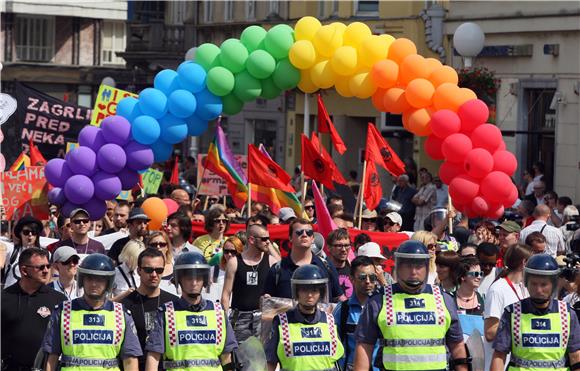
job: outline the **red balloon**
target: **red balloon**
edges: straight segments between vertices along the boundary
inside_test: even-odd
[[[481,192],[484,197],[488,200],[495,203],[501,203],[505,200],[511,195],[512,189],[513,184],[510,177],[506,174],[502,172],[497,171],[493,171],[481,180]]]
[[[469,202],[478,195],[479,189],[480,187],[477,180],[465,175],[459,175],[452,180],[449,186],[449,194],[452,200],[456,200],[460,204],[469,204]]]
[[[448,161],[462,164],[465,157],[473,147],[472,142],[469,137],[465,135],[460,133],[456,133],[449,136],[443,141],[442,147],[442,151],[445,158]]]
[[[430,158],[436,160],[441,160],[445,158],[442,152],[442,145],[443,141],[439,138],[433,135],[429,135],[424,143],[424,147],[425,151]]]
[[[498,146],[498,150],[506,150],[506,146],[505,141],[502,140],[502,141],[499,147]]]
[[[511,152],[504,150],[497,150],[493,155],[493,171],[500,171],[505,173],[509,176],[513,176],[517,168],[517,160],[515,156]]]
[[[461,122],[458,115],[454,112],[447,109],[443,109],[435,112],[431,117],[431,129],[433,134],[442,139],[448,138],[448,136],[459,132],[461,127]]]
[[[502,203],[505,208],[511,208],[519,197],[519,193],[517,188],[512,182],[512,186],[510,196],[506,199],[505,199],[503,203]]]
[[[499,147],[503,141],[502,134],[500,130],[497,126],[490,124],[484,124],[479,126],[471,133],[470,137],[474,148],[483,148],[487,150],[491,153],[494,153]]]
[[[168,198],[164,198],[163,201],[167,207],[168,213],[168,215],[170,215],[178,210],[179,206],[179,204],[175,201],[172,199]]]
[[[504,213],[505,209],[503,205],[501,205],[493,209],[491,209],[484,215],[488,218],[493,219],[498,219],[502,217]]]
[[[470,100],[461,105],[458,110],[458,115],[461,121],[461,131],[465,133],[471,132],[478,126],[485,123],[489,116],[489,110],[486,104],[482,101],[478,99],[473,99],[475,100]]]
[[[479,216],[479,214],[474,211],[473,210],[472,208],[468,206],[464,206],[463,208],[459,209],[463,214],[467,215],[468,218],[475,218]]]
[[[480,216],[486,215],[486,214],[489,210],[489,205],[487,201],[482,197],[481,196],[477,196],[472,200],[471,204],[471,208],[473,212]]]
[[[439,176],[443,183],[449,185],[453,179],[459,175],[464,174],[464,169],[462,165],[445,161],[440,167],[438,172]]]
[[[464,162],[464,167],[467,174],[475,178],[482,178],[492,171],[494,164],[494,160],[491,154],[486,150],[482,148],[473,148],[466,156]]]

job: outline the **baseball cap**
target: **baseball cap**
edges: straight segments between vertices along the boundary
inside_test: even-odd
[[[385,217],[387,218],[392,222],[396,224],[402,225],[402,218],[399,213],[395,212],[389,212]]]
[[[57,248],[55,252],[53,253],[52,260],[53,263],[58,262],[65,262],[69,259],[74,256],[76,256],[80,258],[77,252],[73,247],[69,246],[62,246],[58,248]]]
[[[378,213],[374,210],[364,209],[362,215],[362,219],[370,219],[377,218]]]
[[[357,254],[357,256],[366,256],[372,258],[378,258],[386,260],[387,258],[382,255],[380,246],[377,243],[373,242],[367,242],[359,247]]]
[[[284,207],[279,210],[279,217],[282,222],[286,222],[291,219],[297,217],[293,209],[288,207]]]
[[[81,213],[87,214],[85,215],[90,218],[90,215],[88,211],[82,208],[77,208],[72,210],[69,217],[72,219],[73,218],[78,214]]]
[[[500,224],[497,228],[499,228],[505,230],[505,231],[510,233],[515,232],[519,232],[521,231],[521,227],[519,224],[514,221],[509,220],[505,220],[504,222]]]
[[[138,207],[137,208],[133,208],[130,212],[129,216],[127,220],[129,221],[134,220],[145,220],[149,221],[150,219],[145,213],[143,209]]]

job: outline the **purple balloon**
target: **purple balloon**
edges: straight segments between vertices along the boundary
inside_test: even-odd
[[[106,142],[105,138],[101,129],[95,126],[88,125],[83,128],[79,134],[78,139],[79,146],[83,146],[91,148],[96,153]]]
[[[126,157],[125,152],[122,147],[116,144],[110,143],[105,145],[98,151],[97,158],[97,162],[100,169],[106,172],[111,173],[116,173],[120,171],[125,167],[126,163]]]
[[[55,187],[49,191],[47,195],[48,197],[49,202],[56,205],[61,206],[66,202],[66,197],[63,189],[59,187]]]
[[[128,120],[121,116],[109,116],[103,120],[101,124],[101,128],[104,137],[108,143],[113,143],[122,146],[126,145],[131,139],[131,126]]]
[[[150,147],[146,146],[132,140],[125,148],[126,158],[127,156],[127,162],[126,167],[132,170],[139,171],[149,168],[153,164],[154,160],[154,156],[153,152]]]
[[[67,200],[61,209],[61,213],[66,217],[70,217],[70,213],[75,209],[77,208],[81,208],[82,206],[68,201]]]
[[[100,171],[95,174],[92,179],[95,189],[94,195],[96,198],[104,201],[113,199],[117,197],[121,191],[122,187],[121,180],[115,175]]]
[[[78,174],[85,175],[89,177],[93,175],[96,172],[97,168],[96,154],[90,147],[81,146],[72,150],[66,154],[65,158],[69,167],[73,174]]]
[[[102,200],[96,198],[92,198],[81,206],[84,209],[89,213],[90,220],[95,221],[101,219],[105,214],[107,209],[106,202]]]
[[[65,182],[64,191],[67,199],[71,202],[77,204],[82,204],[89,201],[93,197],[94,193],[94,187],[93,183],[90,178],[84,175],[74,175]]]
[[[117,175],[121,181],[123,190],[129,190],[139,183],[140,178],[138,173],[134,171],[127,168],[122,169]]]
[[[45,176],[48,181],[52,186],[59,187],[63,187],[65,183],[72,175],[72,173],[64,159],[56,158],[49,161],[48,162],[45,167]]]

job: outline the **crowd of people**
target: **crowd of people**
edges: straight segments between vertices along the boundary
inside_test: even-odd
[[[239,368],[236,349],[251,337],[262,338],[262,301],[266,298],[293,298],[295,307],[273,318],[271,333],[263,339],[267,368],[289,370],[356,369],[466,369],[471,360],[466,351],[461,322],[474,316],[482,320],[487,369],[498,371],[510,362],[505,355],[512,354],[512,368],[543,361],[541,344],[534,344],[536,353],[512,345],[511,315],[524,322],[529,316],[546,314],[557,330],[567,328],[562,367],[580,367],[580,333],[576,310],[580,309],[580,274],[573,254],[579,252],[576,218],[579,214],[571,199],[547,190],[538,164],[516,205],[517,214],[507,215],[501,221],[471,220],[449,209],[447,188],[425,169],[418,170],[418,188],[408,174],[397,177],[390,200],[384,200],[376,210],[363,210],[360,221],[347,210],[340,195],[328,195],[325,206],[338,228],[324,237],[316,231],[317,219],[314,199],[306,195],[303,216],[286,207],[274,215],[265,204],[254,202],[247,214],[213,196],[201,203],[188,189],[178,187],[166,191],[180,208],[168,216],[160,231],[148,230],[149,218],[141,207],[144,199],[109,201],[106,216],[95,222],[87,210],[75,209],[67,217],[52,205],[48,221],[25,216],[14,222],[12,230],[4,230],[0,245],[0,266],[2,274],[2,365],[9,370],[67,367],[123,368],[129,370]],[[376,239],[377,231],[404,236],[402,245],[387,245]],[[271,237],[272,226],[287,225],[288,235]],[[317,310],[317,303],[333,303],[328,312]],[[568,313],[567,322],[555,323],[563,312]],[[520,331],[545,330],[531,326]]]

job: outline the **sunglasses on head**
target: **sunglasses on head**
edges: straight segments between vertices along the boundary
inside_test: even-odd
[[[43,271],[45,269],[49,269],[51,268],[51,264],[45,264],[41,265],[23,265],[26,267],[33,268],[38,271]]]
[[[295,235],[299,237],[303,235],[305,233],[308,237],[312,237],[314,233],[315,232],[311,229],[300,229],[295,231]]]
[[[38,232],[34,229],[22,229],[21,232],[21,234],[26,235],[36,235]]]
[[[154,272],[159,275],[160,275],[164,272],[164,268],[162,267],[158,268],[150,267],[141,267],[141,268],[144,272],[148,274],[152,274]]]
[[[76,265],[79,263],[80,259],[80,258],[76,256],[75,256],[70,257],[70,258],[63,262],[61,262],[61,264],[66,265],[70,265],[72,263]]]
[[[158,247],[156,248],[163,247],[167,247],[167,242],[151,242],[149,245],[153,247]]]
[[[228,255],[237,256],[237,251],[232,249],[224,249],[223,252],[224,255]]]
[[[482,278],[483,276],[483,272],[479,271],[472,271],[474,272],[469,271],[471,272],[466,272],[466,276],[477,278]]]
[[[75,219],[77,220],[73,220],[72,223],[74,223],[76,225],[80,225],[81,223],[83,224],[87,224],[91,221],[88,219]]]
[[[377,275],[373,273],[370,274],[362,273],[357,276],[357,279],[364,282],[368,279],[371,281],[369,282],[376,282],[377,280]]]

